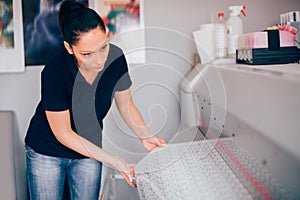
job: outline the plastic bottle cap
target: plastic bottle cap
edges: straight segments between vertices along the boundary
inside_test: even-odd
[[[218,13],[218,18],[224,17],[224,13],[223,12],[219,12],[221,13]]]

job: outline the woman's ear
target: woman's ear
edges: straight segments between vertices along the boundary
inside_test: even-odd
[[[64,46],[68,52],[69,54],[73,54],[73,51],[69,43],[65,41],[64,42]]]

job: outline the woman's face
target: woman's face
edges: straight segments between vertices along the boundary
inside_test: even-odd
[[[81,70],[89,71],[98,72],[102,70],[107,59],[108,54],[109,50],[109,43],[107,39],[107,37],[104,31],[98,27],[86,33],[83,33],[76,44],[71,46],[72,52],[74,55],[76,59],[78,66]]]

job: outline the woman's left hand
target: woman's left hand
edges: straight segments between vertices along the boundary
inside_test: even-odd
[[[154,135],[146,138],[142,138],[141,141],[142,144],[145,149],[150,152],[151,151],[157,147],[161,147],[166,145],[166,141],[161,138],[157,136]]]

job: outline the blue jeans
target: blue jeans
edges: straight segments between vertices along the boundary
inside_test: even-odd
[[[28,146],[26,144],[26,155],[27,177],[30,199],[33,200],[59,200],[63,198],[64,185],[66,178],[68,182],[70,199],[75,200],[97,200],[99,195],[101,177],[102,163],[95,160],[87,158],[83,159],[72,159],[48,156],[40,154],[36,152]]]

